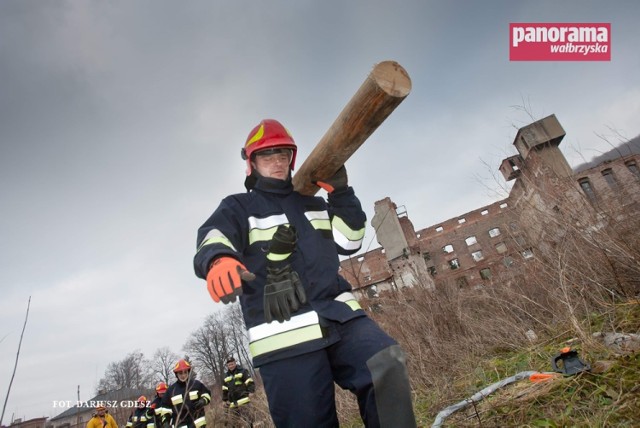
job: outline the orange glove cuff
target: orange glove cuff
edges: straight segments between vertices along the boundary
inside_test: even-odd
[[[315,184],[319,187],[320,187],[329,193],[332,193],[335,189],[331,184],[320,181],[316,181]]]

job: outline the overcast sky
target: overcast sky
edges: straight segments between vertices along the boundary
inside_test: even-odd
[[[29,295],[33,301],[4,423],[18,417],[56,416],[62,409],[52,407],[53,400],[75,400],[79,384],[82,400],[90,399],[108,364],[139,348],[148,357],[165,345],[180,355],[188,335],[201,325],[206,315],[221,308],[210,300],[204,283],[192,273],[196,231],[226,194],[243,192],[244,163],[238,155],[249,131],[263,118],[277,118],[290,129],[299,146],[299,166],[378,61],[395,60],[405,67],[413,82],[413,91],[347,163],[350,180],[371,220],[375,201],[388,197],[405,208],[417,230],[502,199],[497,191],[503,183],[493,179],[501,160],[516,153],[512,144],[517,128],[554,113],[568,133],[560,147],[572,166],[611,148],[608,144],[640,135],[640,56],[638,52],[640,3],[636,1],[388,1],[370,0],[334,1],[35,1],[3,0],[0,4],[0,396],[3,402],[12,373]],[[612,58],[610,62],[510,62],[508,52],[510,22],[611,22]],[[364,245],[370,249],[379,247],[369,226]]]

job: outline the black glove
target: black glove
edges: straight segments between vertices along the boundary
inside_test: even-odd
[[[269,266],[267,268],[267,281],[264,290],[264,307],[265,319],[267,323],[271,323],[274,319],[281,323],[291,318],[291,313],[297,311],[301,305],[307,302],[306,296],[304,289],[297,273],[291,269],[290,264],[280,268]]]
[[[346,189],[348,186],[348,178],[346,169],[343,164],[334,174],[333,176],[325,180],[312,181],[314,182],[312,183],[326,190],[328,193],[332,193],[335,191],[340,191]]]
[[[297,239],[295,226],[279,225],[270,243],[268,259],[273,260],[282,260],[289,256],[295,250]]]
[[[199,398],[194,404],[193,406],[194,410],[198,411],[202,409],[208,404],[206,400],[203,398]]]

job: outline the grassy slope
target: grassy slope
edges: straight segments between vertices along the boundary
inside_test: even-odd
[[[451,401],[449,392],[420,394],[416,406],[420,426],[430,426],[438,412],[449,405],[469,397],[481,389],[497,381],[526,370],[551,371],[550,358],[569,343],[580,353],[581,358],[594,366],[598,366],[597,361],[608,361],[609,369],[601,373],[586,372],[577,376],[559,377],[540,383],[534,383],[524,380],[510,385],[497,391],[484,400],[456,413],[448,418],[443,426],[454,427],[466,426],[597,427],[640,427],[640,352],[624,354],[618,354],[596,342],[582,343],[569,336],[567,332],[559,336],[533,345],[526,349],[496,351],[491,355],[474,359],[460,366],[468,368],[455,373],[450,386],[459,398]],[[636,301],[615,307],[618,331],[637,334],[640,330],[640,304]],[[593,317],[589,324],[596,330],[602,325],[600,317]],[[440,400],[444,394],[449,400]]]

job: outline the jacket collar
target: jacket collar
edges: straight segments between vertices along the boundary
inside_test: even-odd
[[[293,186],[291,177],[291,173],[286,180],[275,179],[273,178],[264,177],[256,173],[256,181],[253,188],[260,191],[277,194],[286,195],[290,194],[293,190]]]

